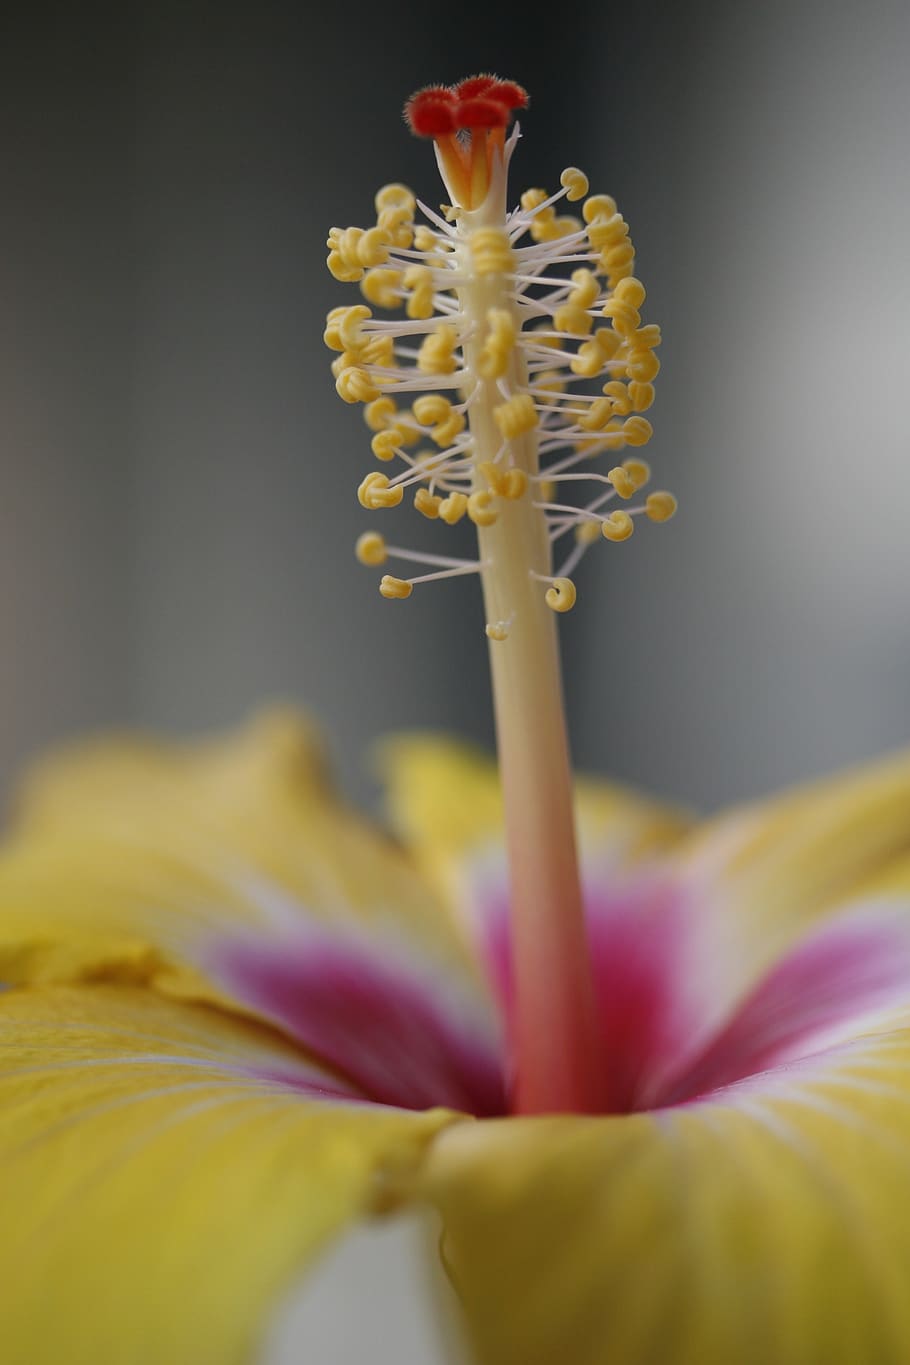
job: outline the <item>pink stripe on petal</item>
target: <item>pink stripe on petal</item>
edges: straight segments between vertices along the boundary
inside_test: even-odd
[[[374,1102],[414,1109],[444,1106],[481,1116],[502,1115],[505,1106],[501,1058],[496,1040],[454,996],[448,982],[421,976],[397,955],[383,951],[375,940],[310,929],[281,943],[244,939],[220,946],[210,967],[236,998],[282,1029],[322,1062],[336,1069]]]
[[[782,959],[744,1000],[726,1026],[664,1096],[664,1103],[680,1102],[811,1055],[857,1035],[861,1028],[881,1013],[902,1005],[910,1006],[910,907],[872,907],[856,907],[825,923]]]

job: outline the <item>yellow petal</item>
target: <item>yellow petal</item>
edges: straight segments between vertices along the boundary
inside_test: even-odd
[[[829,1055],[755,1079],[691,1106],[631,1117],[495,1121],[464,1126],[442,1135],[430,1156],[422,1189],[437,1206],[444,1221],[443,1256],[465,1310],[479,1365],[732,1365],[897,1365],[910,1358],[910,1298],[906,1291],[910,1231],[910,1030],[860,1040]]]
[[[910,887],[910,752],[850,772],[802,786],[773,799],[733,810],[704,826],[680,852],[676,872],[693,907],[699,941],[688,969],[719,1012],[745,989],[823,914],[860,899],[906,897]]]
[[[432,894],[400,849],[346,808],[330,789],[318,745],[306,727],[289,713],[272,713],[226,742],[171,747],[134,741],[87,747],[39,766],[26,787],[18,826],[0,859],[0,980],[23,982],[112,979],[150,983],[174,995],[245,1007],[213,965],[224,947],[249,942],[287,956],[314,925],[386,964],[431,982],[440,976],[456,987],[485,1029],[492,1029],[491,1006],[472,958]]]
[[[345,1100],[343,1083],[317,1069],[268,1031],[200,1006],[173,1003],[149,991],[111,986],[14,990],[0,996],[0,1203],[3,1213],[0,1265],[3,1365],[64,1362],[68,1365],[228,1365],[253,1360],[271,1310],[294,1277],[351,1219],[398,1198],[434,1134],[450,1119],[443,1112],[409,1113]],[[319,1099],[320,1086],[341,1098]]]

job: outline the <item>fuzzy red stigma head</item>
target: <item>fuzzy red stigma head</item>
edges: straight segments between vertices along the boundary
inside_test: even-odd
[[[489,188],[492,157],[502,154],[506,129],[515,110],[528,106],[528,94],[519,84],[485,74],[468,78],[453,86],[429,86],[415,93],[405,104],[404,117],[414,135],[433,138],[446,183],[460,208],[477,208]]]

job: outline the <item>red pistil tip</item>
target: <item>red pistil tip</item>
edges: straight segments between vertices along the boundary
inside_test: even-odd
[[[491,75],[479,75],[464,80],[454,87],[430,86],[417,92],[405,103],[405,118],[412,132],[419,136],[437,138],[465,129],[506,127],[513,110],[528,106],[528,96],[525,90],[514,82],[501,80]]]

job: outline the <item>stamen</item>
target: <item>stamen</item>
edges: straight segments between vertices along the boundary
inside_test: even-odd
[[[413,132],[432,139],[450,203],[437,213],[401,184],[387,184],[375,195],[376,223],[330,230],[327,267],[338,280],[359,284],[365,302],[331,310],[324,331],[337,390],[346,403],[362,402],[374,458],[400,467],[391,475],[374,470],[359,483],[358,500],[372,512],[398,506],[409,488],[418,515],[447,527],[468,518],[477,529],[479,556],[470,561],[393,546],[374,530],[357,540],[357,559],[375,569],[395,559],[428,569],[414,577],[381,576],[380,593],[393,601],[409,598],[415,586],[464,575],[482,576],[507,822],[515,947],[515,1108],[524,1113],[598,1108],[601,1078],[588,951],[575,853],[572,799],[554,617],[576,604],[573,571],[593,543],[628,540],[639,517],[658,524],[673,517],[677,502],[663,490],[635,499],[651,478],[648,465],[634,453],[650,441],[660,331],[640,317],[646,291],[635,275],[630,230],[611,196],[589,194],[588,178],[575,166],[563,171],[556,194],[533,188],[507,213],[507,172],[518,138],[517,126],[507,135],[511,115],[528,104],[522,87],[485,73],[454,86],[429,86],[409,99],[404,114]],[[553,573],[552,546],[571,532],[575,538],[558,573]],[[587,482],[595,492],[579,505],[554,500]],[[581,206],[578,218],[558,211],[563,199]],[[608,453],[613,467],[591,470],[591,460]],[[375,319],[373,307],[393,315]]]

